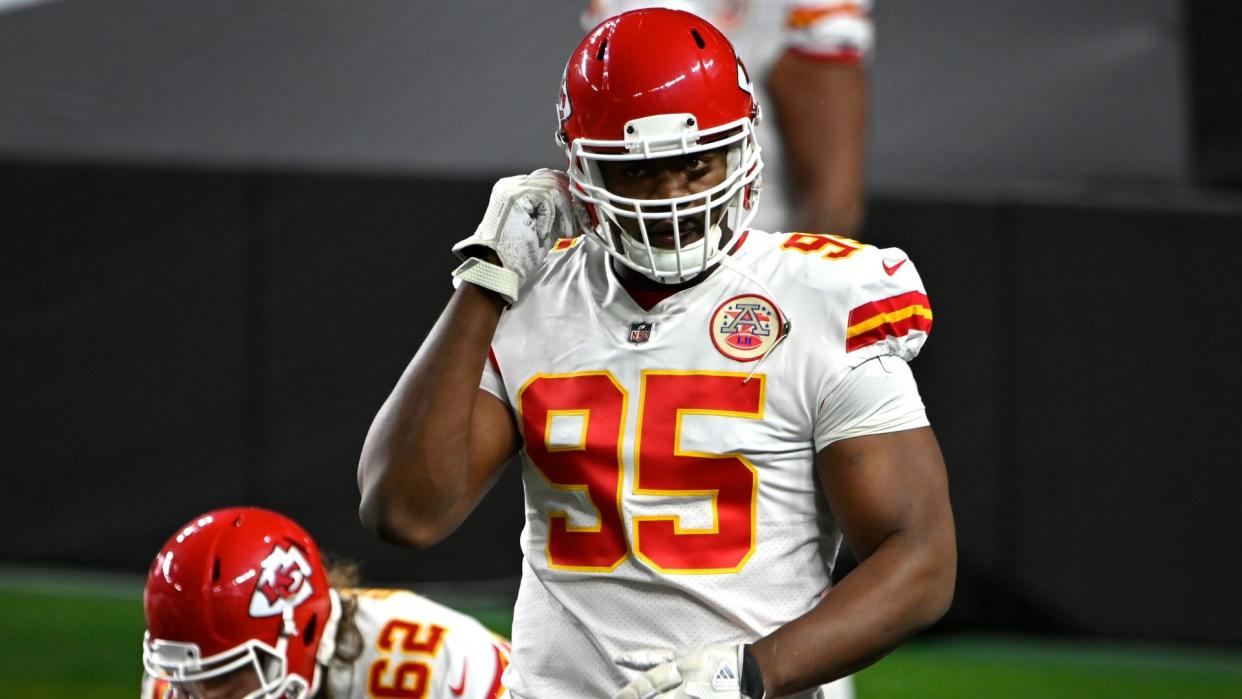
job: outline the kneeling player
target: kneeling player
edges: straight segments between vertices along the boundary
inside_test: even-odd
[[[500,678],[508,662],[509,645],[472,618],[405,590],[350,589],[349,570],[325,568],[314,540],[293,521],[274,512],[255,508],[230,508],[202,514],[181,527],[156,555],[143,593],[148,630],[143,645],[143,698],[226,699],[261,697],[292,699],[320,696],[337,699],[373,697],[462,697],[480,699],[506,696]]]

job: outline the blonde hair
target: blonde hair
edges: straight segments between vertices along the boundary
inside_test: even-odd
[[[338,592],[341,605],[341,614],[336,633],[336,644],[332,662],[351,666],[362,654],[364,649],[364,641],[355,621],[358,604],[357,598],[348,589],[357,587],[360,580],[359,567],[349,560],[325,560],[325,566],[330,586]],[[330,694],[330,689],[325,685],[326,692]]]

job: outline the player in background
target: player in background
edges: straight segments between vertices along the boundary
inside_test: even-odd
[[[143,644],[143,699],[236,699],[254,697],[356,699],[373,697],[494,699],[506,695],[500,679],[509,657],[509,645],[473,619],[406,590],[354,588],[357,572],[350,566],[326,567],[313,540],[300,526],[278,513],[256,508],[230,508],[204,513],[182,526],[156,555],[146,583],[144,601],[148,629]]]
[[[765,166],[763,177],[764,206],[753,222],[756,228],[769,231],[813,231],[856,237],[864,216],[864,179],[867,108],[867,66],[874,44],[869,0],[592,0],[582,17],[584,31],[623,11],[658,6],[690,11],[708,20],[725,33],[753,75],[765,113],[758,130]]]
[[[362,521],[390,542],[426,547],[448,535],[470,513],[510,456],[520,452],[527,516],[521,539],[524,559],[505,686],[520,699],[823,696],[822,685],[868,665],[944,613],[952,598],[957,555],[944,464],[909,367],[931,330],[931,308],[914,264],[898,249],[879,249],[836,236],[766,233],[751,228],[762,165],[754,128],[758,112],[751,80],[726,38],[706,21],[689,13],[654,8],[611,17],[588,35],[569,57],[558,109],[569,174],[547,170],[499,180],[477,231],[453,248],[466,259],[453,274],[460,286],[370,427],[359,464]],[[843,538],[861,562],[834,588],[831,568]]]

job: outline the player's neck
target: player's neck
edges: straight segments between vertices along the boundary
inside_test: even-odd
[[[619,283],[637,305],[646,311],[650,311],[655,305],[682,290],[696,285],[712,273],[713,269],[708,269],[690,280],[676,284],[664,284],[651,279],[614,260],[610,260]]]
[[[714,271],[715,266],[704,271],[689,280],[673,284],[659,282],[615,260],[610,260],[618,280],[627,290],[648,291],[666,291],[673,293],[695,286],[709,276]]]

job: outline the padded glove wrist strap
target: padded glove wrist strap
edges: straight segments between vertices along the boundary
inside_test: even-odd
[[[502,296],[508,305],[512,305],[517,299],[519,284],[518,276],[516,272],[480,259],[471,257],[465,260],[452,274],[455,286],[464,281],[495,292]]]

